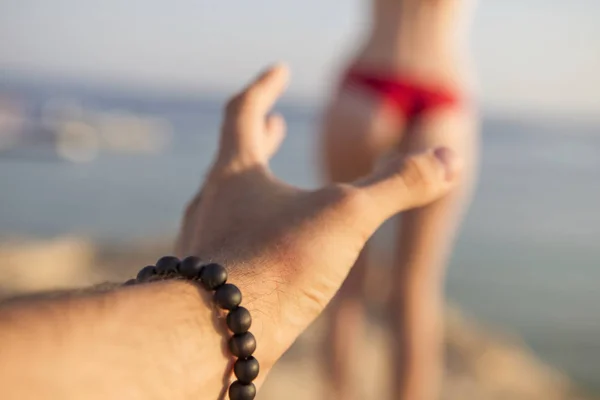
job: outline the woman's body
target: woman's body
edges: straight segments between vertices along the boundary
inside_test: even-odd
[[[323,142],[326,172],[331,181],[351,181],[370,172],[380,158],[390,152],[410,153],[432,146],[447,146],[456,151],[465,161],[465,171],[461,185],[454,192],[433,204],[404,213],[399,221],[399,229],[391,278],[393,287],[388,307],[394,335],[394,369],[393,386],[394,399],[434,400],[438,395],[442,369],[443,293],[445,266],[461,214],[471,188],[476,167],[477,123],[465,50],[467,0],[371,0],[373,4],[373,26],[365,43],[350,63],[351,68],[326,113]],[[351,400],[354,394],[348,378],[348,366],[364,320],[363,297],[367,252],[366,247],[333,303],[329,327],[328,348],[333,391],[327,398]]]

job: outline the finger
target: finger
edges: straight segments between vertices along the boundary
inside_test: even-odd
[[[286,65],[279,63],[269,68],[258,77],[254,82],[250,84],[246,90],[246,94],[255,104],[259,115],[265,115],[273,107],[275,103],[284,92],[289,82],[289,70]]]
[[[268,69],[250,84],[239,94],[233,97],[228,103],[226,110],[225,120],[222,128],[219,155],[219,160],[228,162],[244,160],[251,163],[257,162],[262,163],[266,162],[264,151],[267,133],[268,113],[285,88],[289,75],[287,68],[282,65],[277,65]],[[276,121],[276,125],[281,123]]]
[[[274,114],[267,117],[266,124],[266,130],[265,139],[263,144],[264,148],[264,154],[267,161],[276,153],[280,146],[285,136],[286,128],[286,124],[285,120],[282,115],[278,114]]]
[[[462,169],[462,162],[453,151],[445,147],[440,147],[419,153],[401,157],[396,157],[386,162],[371,175],[356,182],[355,186],[361,189],[367,196],[372,203],[374,212],[382,214],[378,217],[386,219],[402,211],[428,204],[440,198],[449,192],[459,182]]]
[[[232,98],[229,102],[227,108],[227,119],[238,121],[241,120],[247,123],[251,121],[262,121],[266,115],[286,88],[289,80],[289,70],[284,64],[278,64],[269,68],[251,83],[240,93]]]

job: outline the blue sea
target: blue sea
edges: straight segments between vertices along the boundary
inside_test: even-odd
[[[485,119],[483,125],[482,162],[479,183],[473,202],[463,226],[449,273],[447,289],[449,298],[475,317],[519,335],[544,359],[590,387],[600,388],[600,197],[600,126],[548,119]],[[174,235],[185,203],[198,188],[215,152],[220,121],[221,98],[198,100],[164,100],[154,95],[142,100],[103,93],[97,95],[81,89],[78,94],[88,106],[103,109],[115,108],[161,116],[170,122],[173,130],[172,141],[161,153],[152,155],[133,155],[105,152],[90,162],[78,164],[60,161],[49,148],[36,148],[13,154],[0,154],[0,235],[22,235],[45,237],[67,234],[81,234],[100,240],[117,240]],[[273,171],[284,180],[302,187],[313,188],[320,184],[315,154],[318,117],[313,108],[299,108],[289,104],[281,107],[289,125],[287,139],[272,162]],[[53,90],[20,89],[26,96],[48,96]],[[4,90],[13,93],[18,89],[5,85]]]

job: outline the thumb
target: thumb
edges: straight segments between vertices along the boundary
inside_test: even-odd
[[[453,151],[445,147],[440,147],[402,157],[398,156],[387,161],[372,174],[354,183],[354,186],[364,192],[373,204],[377,213],[381,213],[380,217],[386,219],[400,212],[431,203],[446,194],[458,183],[462,169],[462,162]]]

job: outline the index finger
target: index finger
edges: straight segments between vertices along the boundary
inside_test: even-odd
[[[277,100],[283,93],[289,81],[289,69],[283,64],[276,64],[265,71],[261,74],[253,81],[239,94],[230,101],[227,107],[227,111],[228,117],[236,119],[240,118],[255,117],[263,118],[274,105]]]

